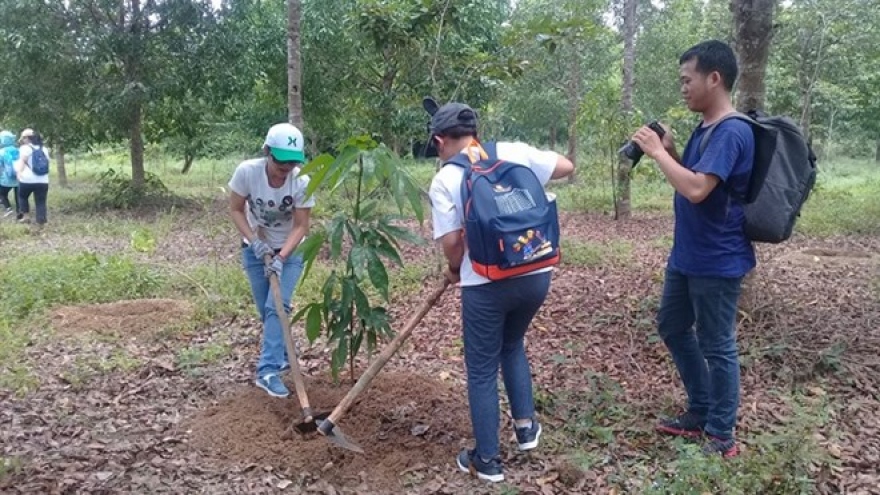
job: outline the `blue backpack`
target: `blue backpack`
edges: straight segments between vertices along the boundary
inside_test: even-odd
[[[495,143],[488,143],[482,147],[489,157],[472,163],[466,154],[460,153],[446,162],[463,168],[465,172],[461,187],[462,203],[464,207],[465,231],[466,242],[473,268],[476,273],[491,280],[499,280],[527,273],[557,264],[560,258],[558,213],[555,201],[548,200],[543,186],[533,171],[527,166],[498,159]]]
[[[29,161],[29,165],[34,175],[41,176],[47,175],[49,172],[49,160],[46,154],[42,148],[42,146],[39,147],[31,146],[33,151]]]

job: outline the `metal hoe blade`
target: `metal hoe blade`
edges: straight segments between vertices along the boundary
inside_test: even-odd
[[[334,444],[342,448],[363,454],[364,450],[359,445],[348,439],[339,428],[334,425],[327,419],[318,421],[317,420],[318,432],[322,434],[330,441]]]
[[[306,434],[315,432],[318,428],[318,422],[327,418],[330,414],[330,412],[323,412],[315,414],[310,414],[306,416],[292,426],[299,434]]]

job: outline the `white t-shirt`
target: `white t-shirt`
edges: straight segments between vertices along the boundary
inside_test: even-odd
[[[295,168],[287,177],[284,184],[278,188],[270,187],[266,170],[267,158],[258,158],[245,161],[238,165],[228,185],[232,191],[246,198],[248,224],[255,232],[258,227],[263,227],[267,244],[274,249],[280,249],[294,227],[294,209],[299,208],[312,208],[315,204],[314,196],[305,197],[309,176],[297,176],[300,168]]]
[[[49,184],[49,174],[43,175],[42,176],[34,174],[31,168],[31,161],[30,161],[34,148],[42,149],[42,150],[49,159],[48,150],[41,146],[36,146],[28,144],[24,144],[19,149],[19,160],[23,165],[17,175],[19,183],[36,184]]]
[[[463,168],[455,165],[444,165],[433,178],[429,192],[432,208],[433,236],[435,240],[447,234],[464,228],[464,218],[460,186],[465,172]],[[497,142],[498,158],[527,166],[532,169],[541,183],[546,184],[550,179],[557,163],[558,153],[540,150],[521,142]],[[462,286],[473,286],[485,284],[492,281],[474,272],[467,250],[462,263],[460,276]],[[530,273],[529,275],[550,271],[550,267]]]

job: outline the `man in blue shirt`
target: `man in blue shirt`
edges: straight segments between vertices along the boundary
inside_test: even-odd
[[[644,126],[632,138],[655,161],[675,190],[674,201],[675,224],[673,248],[669,257],[658,321],[658,329],[677,367],[688,396],[688,410],[680,416],[660,421],[658,431],[679,436],[699,437],[706,433],[705,453],[731,457],[739,454],[734,435],[739,397],[739,364],[736,337],[737,302],[743,277],[756,265],[753,247],[744,234],[744,206],[735,198],[745,196],[753,163],[755,141],[749,124],[737,119],[728,119],[717,126],[703,153],[699,149],[700,141],[708,128],[735,110],[731,102],[731,93],[738,71],[735,55],[727,44],[714,40],[697,44],[682,55],[679,61],[681,93],[689,109],[702,115],[702,121],[692,133],[681,157],[677,155],[670,131],[662,139],[652,130]]]

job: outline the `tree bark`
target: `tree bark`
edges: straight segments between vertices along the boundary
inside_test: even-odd
[[[624,0],[623,27],[624,33],[623,74],[623,81],[621,99],[621,111],[628,120],[633,111],[633,100],[635,52],[635,40],[637,24],[637,0]],[[631,164],[628,159],[620,158],[617,165],[617,186],[615,208],[615,219],[625,219],[631,217],[631,187],[630,178]]]
[[[146,33],[146,25],[149,21],[146,16],[142,15],[141,0],[131,0],[131,35],[132,45],[126,57],[127,61],[126,65],[127,81],[134,94],[130,96],[131,113],[129,123],[129,131],[132,177],[132,186],[136,189],[143,189],[145,182],[144,157],[144,142],[142,134],[143,106],[144,87],[141,80],[142,60],[144,52],[144,37]]]
[[[555,150],[557,143],[557,128],[556,124],[552,124],[549,129],[549,149]]]
[[[570,71],[568,89],[568,103],[569,107],[568,126],[568,138],[567,157],[573,164],[577,165],[577,155],[578,139],[577,124],[578,112],[580,104],[581,79],[579,54],[573,50],[571,57]],[[577,173],[569,175],[569,182],[575,182]]]
[[[136,189],[143,189],[145,185],[144,152],[144,142],[142,134],[142,110],[141,105],[139,102],[133,110],[132,120],[130,132],[130,146],[132,173],[132,186]]]
[[[773,16],[777,0],[731,0],[730,7],[734,17],[735,37],[734,46],[739,63],[740,75],[736,93],[736,107],[741,112],[763,109],[766,91],[765,82],[766,68],[773,31]]]
[[[68,187],[68,180],[66,172],[65,159],[63,144],[63,141],[59,140],[55,143],[55,150],[56,166],[59,182],[61,187],[66,188]]]
[[[777,0],[731,0],[730,6],[734,17],[735,37],[734,47],[738,58],[740,73],[736,97],[736,107],[738,111],[763,110],[766,92],[765,79],[768,56],[773,33],[773,16]],[[743,279],[738,307],[749,314],[758,306],[761,292],[757,287],[757,269],[749,272]]]
[[[880,139],[878,139],[876,143],[875,157],[875,161],[878,163],[880,163]]]
[[[300,33],[301,7],[301,0],[288,0],[288,34],[287,38],[288,58],[288,104],[289,122],[302,131],[304,124],[302,105],[302,96],[301,83],[302,75]]]

